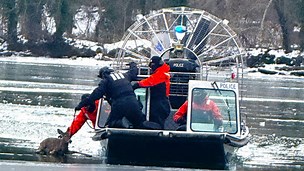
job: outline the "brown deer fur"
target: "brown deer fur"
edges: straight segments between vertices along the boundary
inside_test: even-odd
[[[64,154],[68,153],[68,146],[70,142],[70,137],[68,132],[65,133],[59,129],[57,129],[57,131],[61,136],[61,138],[47,138],[41,142],[39,147],[36,153],[40,154],[53,155],[63,156]]]

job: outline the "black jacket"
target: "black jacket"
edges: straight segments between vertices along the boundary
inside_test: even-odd
[[[135,96],[135,94],[132,87],[131,82],[132,81],[136,80],[138,72],[138,70],[137,66],[132,66],[128,72],[124,73],[117,72],[113,72],[105,74],[103,79],[99,82],[98,87],[94,89],[94,90],[88,98],[81,101],[75,109],[79,109],[82,107],[86,106],[91,103],[89,102],[94,102],[94,101],[104,97],[104,95],[109,102],[119,99],[121,97],[123,97],[131,95]]]

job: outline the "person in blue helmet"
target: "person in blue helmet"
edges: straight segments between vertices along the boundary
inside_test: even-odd
[[[104,67],[100,69],[98,77],[101,78],[97,88],[94,89],[90,96],[81,101],[75,108],[75,110],[79,110],[83,107],[93,103],[96,100],[105,96],[105,99],[107,99],[111,106],[111,110],[105,126],[115,128],[142,128],[145,118],[141,110],[135,94],[133,90],[131,82],[137,78],[138,71],[137,64],[132,61],[129,65],[130,67],[128,72],[124,73],[116,72],[108,67]]]

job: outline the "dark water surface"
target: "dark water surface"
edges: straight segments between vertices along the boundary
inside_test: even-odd
[[[19,60],[23,58],[0,58],[0,90],[1,94],[0,99],[1,118],[0,123],[0,170],[43,170],[84,170],[181,170],[179,168],[144,167],[132,166],[117,166],[103,164],[104,149],[100,146],[99,142],[92,141],[93,132],[87,124],[72,138],[70,149],[93,155],[93,157],[85,157],[81,155],[75,154],[59,159],[34,154],[40,143],[44,138],[57,136],[56,129],[59,128],[65,130],[73,119],[74,113],[73,109],[78,102],[82,93],[92,91],[98,83],[97,74],[100,67],[106,63],[100,62],[96,65],[91,65],[86,61],[81,62],[65,60],[61,61],[52,59],[28,58],[28,60]],[[250,128],[251,136],[250,143],[237,151],[237,155],[231,165],[231,170],[304,170],[304,89],[303,85],[304,79],[300,77],[272,76],[261,75],[256,73],[249,73],[244,81],[246,88],[243,92],[244,97],[242,111]],[[182,169],[186,171],[195,169]]]

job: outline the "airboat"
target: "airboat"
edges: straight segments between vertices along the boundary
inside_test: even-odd
[[[143,79],[149,76],[150,72],[148,65],[151,56],[159,56],[170,65],[171,83],[170,92],[171,114],[167,119],[164,130],[105,128],[104,125],[110,106],[105,100],[101,101],[98,113],[95,134],[92,139],[100,142],[105,149],[105,162],[109,164],[143,165],[158,166],[224,169],[225,169],[237,149],[247,145],[249,138],[249,131],[242,113],[242,90],[244,90],[243,79],[243,57],[245,53],[237,36],[228,25],[229,21],[220,19],[203,10],[194,9],[186,7],[175,7],[158,10],[146,15],[138,15],[135,23],[128,28],[122,40],[117,54],[112,66],[115,70],[126,71],[131,60],[138,63],[139,71],[138,80]],[[215,128],[213,120],[207,122],[201,117],[202,113],[193,112],[192,104],[194,91],[206,91],[210,99],[216,102],[223,117],[223,124],[220,129]],[[188,98],[188,105],[186,131],[178,131],[172,117],[175,112]],[[137,89],[135,92],[138,98],[143,105],[143,112],[149,121],[149,109],[150,95],[149,89]]]

